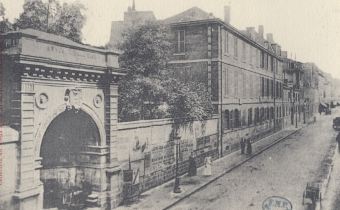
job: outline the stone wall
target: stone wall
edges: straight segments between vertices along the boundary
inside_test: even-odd
[[[118,156],[118,161],[123,171],[129,169],[129,164],[134,172],[134,179],[136,183],[140,182],[140,191],[142,192],[157,186],[174,178],[176,173],[176,143],[180,143],[179,162],[179,173],[183,174],[187,172],[189,155],[193,152],[196,154],[196,161],[198,166],[202,166],[205,157],[209,155],[216,159],[218,156],[218,147],[217,143],[218,133],[217,128],[218,118],[214,118],[206,121],[194,121],[180,126],[178,134],[181,138],[176,142],[173,138],[173,131],[174,125],[173,120],[169,119],[130,122],[118,124]],[[120,176],[120,189],[123,189],[123,176]]]

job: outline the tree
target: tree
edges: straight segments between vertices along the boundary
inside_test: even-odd
[[[81,12],[86,9],[83,5],[79,3],[69,4],[65,3],[61,6],[57,0],[49,0],[48,3],[44,3],[40,0],[32,0],[26,2],[23,7],[24,11],[20,16],[15,22],[15,26],[23,29],[27,28],[31,28],[50,33],[63,36],[79,43],[82,39],[82,33],[81,31],[86,21],[86,17]]]
[[[211,116],[213,112],[210,95],[203,84],[197,83],[183,83],[174,76],[172,69],[167,69],[167,63],[170,59],[170,54],[173,41],[166,36],[171,33],[169,27],[159,22],[148,22],[138,28],[129,29],[124,35],[126,40],[118,48],[124,52],[119,59],[120,65],[125,68],[131,70],[118,84],[119,90],[118,109],[120,121],[128,121],[144,119],[153,119],[170,117],[178,119],[182,122],[188,120],[202,120]]]
[[[0,3],[0,16],[2,16],[2,21],[0,21],[0,34],[6,33],[7,32],[12,31],[12,25],[8,20],[8,18],[5,18],[5,10],[6,10],[1,2]]]
[[[122,68],[127,68],[131,71],[130,74],[137,74],[145,76],[149,76],[151,74],[157,74],[161,70],[166,68],[166,64],[170,59],[170,53],[172,45],[172,40],[167,37],[170,31],[168,26],[159,22],[148,21],[143,25],[136,29],[134,28],[129,29],[122,35],[127,39],[122,43],[117,48],[124,52],[120,58],[120,64]]]

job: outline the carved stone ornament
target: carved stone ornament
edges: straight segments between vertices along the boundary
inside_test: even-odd
[[[36,104],[39,109],[43,109],[47,108],[49,100],[49,98],[47,94],[45,93],[40,93],[36,95],[35,100]]]
[[[82,102],[82,90],[80,89],[67,89],[65,93],[64,99],[66,103],[67,108],[69,111],[73,107],[77,110],[79,110]]]
[[[100,94],[98,94],[94,97],[93,102],[95,107],[100,108],[103,103],[103,96]]]

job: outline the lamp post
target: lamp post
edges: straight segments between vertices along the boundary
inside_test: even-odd
[[[306,100],[304,101],[303,112],[304,124],[306,124],[305,118],[306,106]]]
[[[177,132],[176,131],[174,138],[176,146],[176,176],[175,180],[174,191],[172,192],[177,193],[181,193],[180,185],[180,181],[178,169],[178,163],[180,148],[180,144],[179,140],[181,139],[180,135],[179,137]]]

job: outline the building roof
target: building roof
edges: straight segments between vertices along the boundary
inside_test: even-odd
[[[12,31],[5,34],[2,36],[9,36],[14,35],[19,33],[37,38],[37,39],[44,40],[51,42],[62,44],[78,48],[80,48],[97,51],[104,52],[109,52],[107,51],[117,54],[121,54],[117,51],[115,51],[102,49],[98,47],[90,46],[75,42],[67,38],[62,36],[49,33],[33,29],[29,28],[25,29],[21,29],[17,31]]]
[[[179,22],[188,21],[201,20],[208,19],[212,17],[215,18],[210,14],[197,7],[193,7],[189,9],[176,15],[163,20],[161,21],[167,24]]]

